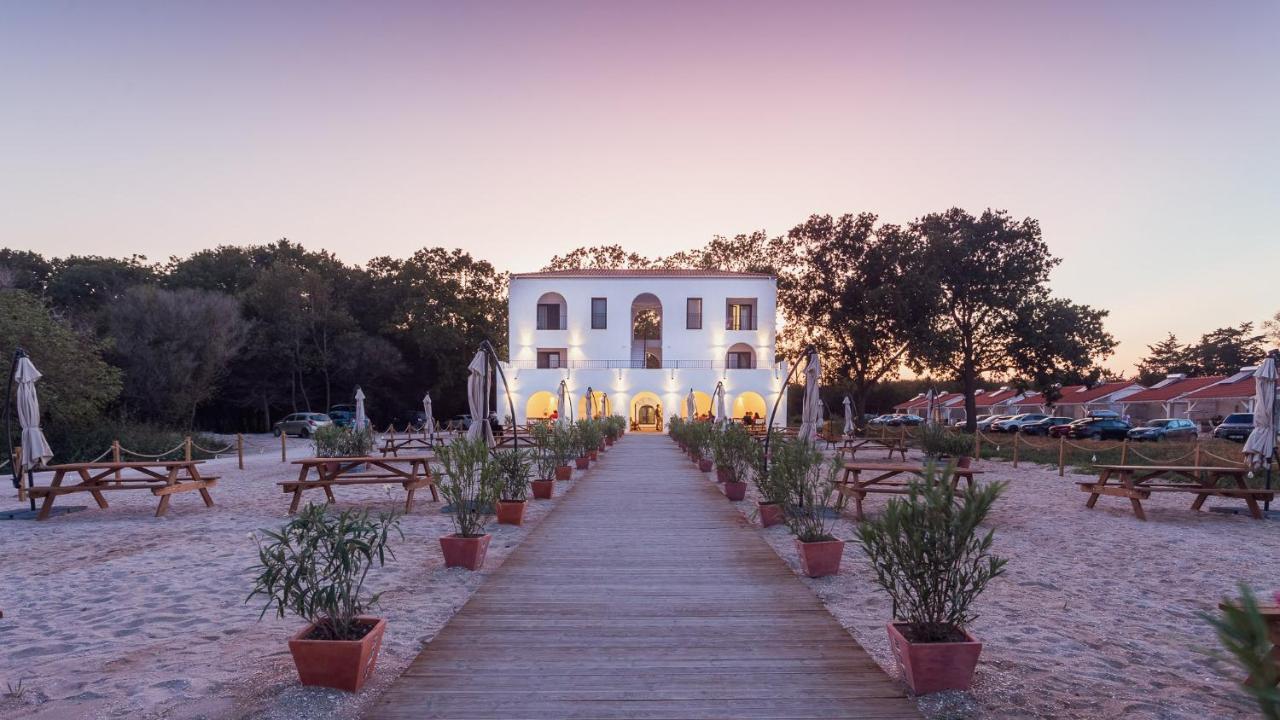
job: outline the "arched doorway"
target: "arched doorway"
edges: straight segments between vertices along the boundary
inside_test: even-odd
[[[526,422],[532,422],[540,420],[549,419],[557,407],[557,398],[553,393],[545,391],[534,392],[526,404]]]
[[[662,368],[662,305],[658,298],[651,293],[644,293],[637,296],[633,301],[631,309],[631,367],[636,368]]]
[[[763,397],[757,393],[748,391],[737,394],[733,400],[731,410],[731,417],[736,420],[740,420],[749,412],[757,419],[757,425],[767,422],[768,408]]]
[[[661,431],[663,422],[663,410],[660,398],[654,393],[645,391],[636,393],[632,400],[629,418],[632,429],[642,431]]]
[[[696,415],[700,417],[710,414],[712,410],[712,399],[710,394],[696,390],[694,391],[695,409]],[[687,402],[688,392],[680,394],[680,399],[679,416],[687,420],[691,419],[687,415]]]
[[[588,399],[586,391],[584,389],[577,405],[578,409],[578,418],[597,418],[605,416],[608,412],[608,403],[606,394],[597,390],[593,392],[594,401],[590,410],[587,408]]]

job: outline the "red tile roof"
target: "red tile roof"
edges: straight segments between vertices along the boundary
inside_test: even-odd
[[[977,407],[988,407],[1001,402],[1017,397],[1021,392],[1015,389],[1000,389],[989,393],[985,393],[976,397]]]
[[[528,279],[578,278],[609,277],[692,277],[705,278],[724,277],[769,279],[774,276],[764,273],[736,272],[711,269],[689,269],[685,268],[663,269],[652,268],[640,269],[612,268],[586,268],[512,274],[511,278]]]
[[[1153,387],[1123,398],[1121,402],[1128,404],[1150,402],[1162,402],[1202,388],[1225,379],[1227,376],[1209,376],[1177,380],[1160,387]]]
[[[1130,381],[1119,381],[1121,382],[1102,383],[1091,388],[1083,385],[1069,386],[1061,388],[1061,397],[1056,401],[1055,406],[1070,405],[1081,405],[1096,401],[1126,388],[1134,387],[1136,384]]]
[[[1213,399],[1240,399],[1254,397],[1256,390],[1256,383],[1252,375],[1247,375],[1235,382],[1225,382],[1209,385],[1189,393],[1183,399],[1190,400]]]

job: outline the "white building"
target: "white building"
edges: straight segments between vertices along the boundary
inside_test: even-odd
[[[639,429],[656,429],[672,415],[684,416],[685,397],[693,390],[699,415],[713,411],[711,398],[718,384],[723,384],[730,416],[738,420],[747,412],[766,418],[783,389],[788,366],[775,360],[776,280],[770,275],[697,270],[642,270],[590,269],[513,274],[509,289],[509,361],[503,364],[518,424],[566,411],[558,406],[558,391],[563,381],[571,396],[571,417],[585,417],[588,390],[597,398],[592,412],[627,416]],[[497,398],[499,417],[511,414],[500,379]],[[774,424],[785,425],[786,407],[784,394]]]

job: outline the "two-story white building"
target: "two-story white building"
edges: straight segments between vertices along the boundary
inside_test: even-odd
[[[763,424],[782,390],[787,371],[785,363],[775,360],[776,280],[770,275],[706,270],[587,269],[513,274],[509,289],[509,359],[502,367],[510,387],[498,387],[499,416],[510,414],[504,392],[509,389],[519,424],[568,412],[575,418],[599,414],[625,415],[641,430],[654,430],[671,415],[685,416],[685,398],[693,391],[699,415],[713,412],[712,395],[722,383],[729,415],[738,420],[749,412]],[[571,395],[570,408],[559,407],[558,395],[562,381]],[[785,424],[786,406],[784,395],[774,423]],[[587,409],[588,391],[596,400],[594,408]]]

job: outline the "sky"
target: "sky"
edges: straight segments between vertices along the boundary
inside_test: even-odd
[[[0,246],[66,254],[143,255],[155,261],[213,246],[263,243],[284,237],[355,262],[430,246],[460,247],[504,270],[529,271],[575,246],[616,243],[650,256],[701,246],[714,235],[764,230],[780,235],[812,213],[877,212],[884,221],[901,222],[950,207],[997,208],[1039,220],[1052,251],[1064,260],[1051,279],[1055,293],[1112,311],[1108,326],[1122,344],[1107,366],[1123,370],[1169,330],[1186,340],[1225,325],[1262,320],[1280,309],[1280,1],[1254,2],[725,2],[81,2],[0,0]]]

